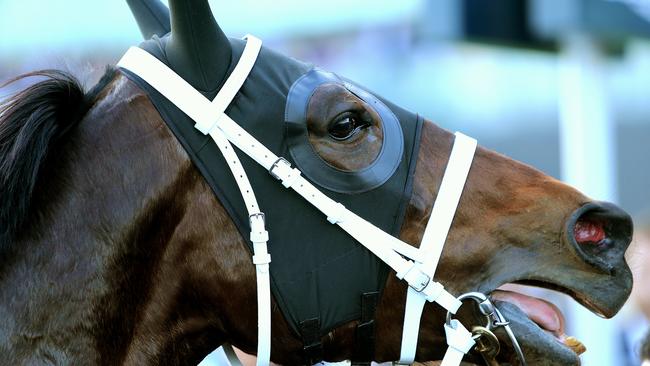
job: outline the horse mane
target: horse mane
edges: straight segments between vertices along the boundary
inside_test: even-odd
[[[0,252],[7,248],[22,228],[30,212],[30,205],[34,189],[38,183],[39,173],[49,157],[56,155],[57,147],[83,118],[94,103],[99,93],[113,78],[116,70],[108,67],[106,72],[98,84],[89,91],[85,91],[79,81],[69,73],[57,70],[42,70],[21,75],[0,86],[1,88],[20,80],[32,77],[40,77],[44,79],[12,95],[0,102]]]

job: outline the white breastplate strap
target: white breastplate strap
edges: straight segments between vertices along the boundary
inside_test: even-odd
[[[301,176],[301,172],[293,167],[284,159],[275,155],[223,112],[241,86],[254,63],[259,49],[260,40],[248,35],[248,41],[240,62],[216,98],[211,102],[160,61],[145,51],[134,47],[130,48],[117,65],[131,71],[148,83],[196,122],[195,127],[205,134],[211,134],[230,166],[251,216],[251,237],[255,250],[254,261],[258,268],[258,319],[260,330],[258,341],[258,365],[268,364],[268,346],[270,342],[270,322],[265,325],[270,313],[268,283],[268,265],[270,258],[266,250],[267,234],[263,226],[263,217],[259,210],[250,185],[241,165],[228,141],[232,143],[264,168],[287,188],[291,188],[324,214],[329,222],[339,226],[393,269],[399,278],[405,280],[409,286],[409,293],[414,292],[421,301],[434,301],[452,313],[457,311],[462,303],[445,290],[442,285],[432,280],[439,256],[442,246],[427,251],[422,248],[418,249],[388,234],[347,209],[341,204],[329,198]],[[442,245],[447,233],[435,234],[442,237]],[[461,192],[465,180],[459,183]],[[438,200],[444,195],[441,190]],[[454,165],[450,159],[449,167]],[[450,214],[452,218],[456,207]]]
[[[427,224],[420,246],[420,250],[426,253],[426,261],[419,266],[422,271],[433,278],[450,228],[473,160],[477,144],[476,140],[456,132],[456,137],[439,191]],[[426,299],[423,295],[409,288],[407,293],[400,359],[399,364],[409,364],[414,361],[417,345],[421,316]]]

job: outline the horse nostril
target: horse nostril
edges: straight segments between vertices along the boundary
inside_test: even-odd
[[[632,233],[632,221],[629,215],[614,204],[602,202],[592,202],[582,206],[572,214],[567,224],[567,234],[569,241],[584,260],[589,263],[606,271],[610,272],[617,263],[624,259],[624,254],[631,241]]]
[[[573,233],[575,239],[578,244],[598,244],[602,242],[606,237],[604,226],[602,222],[594,220],[584,217],[580,217],[577,221],[574,227]]]

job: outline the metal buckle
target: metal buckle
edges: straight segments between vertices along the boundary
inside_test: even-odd
[[[407,279],[407,282],[411,288],[412,288],[417,292],[421,292],[428,286],[431,281],[431,277],[430,277],[420,269],[413,266],[406,274],[404,277],[406,280],[406,278],[410,272],[414,270],[414,269],[418,271],[418,277],[416,281],[408,281]],[[414,285],[410,282],[416,282],[416,285]]]
[[[281,162],[286,164],[289,167],[291,167],[291,165],[285,158],[281,157],[279,157],[272,165],[269,169],[268,171],[271,176],[278,180],[283,180],[278,175],[273,172],[274,169],[278,167]]]
[[[251,226],[252,228],[253,223],[253,219],[258,218],[258,217],[262,219],[262,222],[265,226],[265,214],[262,212],[257,212],[259,213],[254,213],[250,215],[249,216],[249,223]]]

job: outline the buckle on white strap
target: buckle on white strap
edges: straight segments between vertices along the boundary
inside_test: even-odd
[[[431,277],[420,269],[415,263],[411,262],[413,264],[403,273],[397,273],[396,276],[400,279],[404,279],[408,284],[412,288],[417,292],[421,292],[428,286],[431,281]]]
[[[289,167],[291,166],[289,162],[283,157],[278,157],[278,158],[271,166],[268,171],[271,176],[278,180],[282,180],[281,176],[273,171],[277,168],[279,168],[280,164],[283,164]]]
[[[254,254],[252,258],[255,265],[258,266],[258,270],[265,272],[268,272],[268,266],[264,267],[259,267],[259,265],[268,265],[272,260],[267,248],[267,242],[269,239],[269,235],[265,228],[265,215],[261,212],[250,214],[249,219],[251,231],[250,234],[250,239],[253,244],[253,248]]]
[[[300,172],[298,169],[292,168],[290,163],[283,157],[279,157],[271,166],[268,171],[270,175],[276,179],[281,181],[283,186],[286,188],[290,188],[293,184],[300,176]]]
[[[462,304],[462,302],[445,290],[443,285],[433,280],[431,276],[430,276],[420,268],[418,263],[410,262],[411,263],[410,267],[403,271],[398,272],[396,275],[399,279],[405,280],[411,288],[425,297],[428,302],[435,302],[437,303],[450,312],[455,314]]]
[[[268,233],[265,228],[265,214],[261,212],[250,214],[249,218],[249,222],[251,231],[251,241],[259,243],[260,242],[264,242],[268,241]]]

